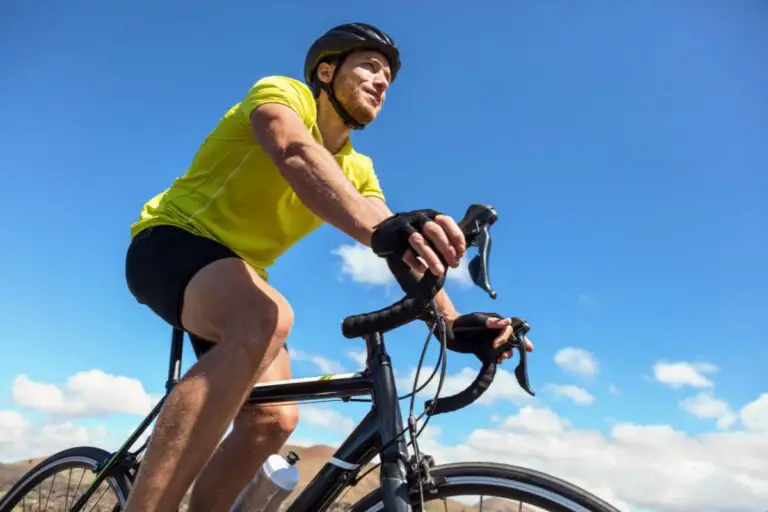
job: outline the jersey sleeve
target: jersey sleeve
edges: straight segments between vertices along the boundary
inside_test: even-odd
[[[297,113],[307,127],[311,127],[314,123],[315,111],[311,94],[305,86],[294,79],[278,76],[269,76],[261,79],[252,86],[241,103],[240,108],[247,122],[250,122],[250,114],[259,106],[270,103],[281,104],[290,108]]]

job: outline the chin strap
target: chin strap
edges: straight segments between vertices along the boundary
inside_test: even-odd
[[[345,54],[339,58],[334,70],[330,83],[326,84],[318,79],[321,89],[326,91],[330,102],[336,112],[345,124],[352,129],[361,130],[365,128],[365,125],[360,123],[352,117],[352,116],[341,104],[335,94],[333,87],[337,72],[349,54]]]

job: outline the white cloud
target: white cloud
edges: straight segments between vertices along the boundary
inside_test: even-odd
[[[420,440],[422,450],[435,455],[438,464],[464,460],[484,460],[521,465],[549,473],[583,487],[608,500],[622,510],[655,510],[669,512],[744,512],[748,510],[763,511],[768,498],[768,481],[765,470],[765,462],[768,458],[768,435],[745,431],[711,432],[693,436],[667,425],[646,425],[618,422],[606,433],[595,430],[579,428],[549,409],[527,406],[497,425],[475,430],[460,444],[441,444],[439,436]]]
[[[384,259],[379,257],[369,248],[359,243],[353,244],[343,244],[331,252],[340,257],[342,263],[341,274],[350,277],[354,282],[383,286],[396,285],[396,281]],[[468,261],[466,257],[461,260],[458,268],[449,268],[446,278],[466,287],[473,285],[468,268]]]
[[[357,243],[353,245],[344,244],[339,247],[332,253],[341,257],[342,263],[341,274],[350,276],[355,282],[378,285],[388,285],[395,282],[391,272],[385,260],[379,257],[369,248],[361,244]]]
[[[362,369],[366,364],[367,356],[366,352],[362,350],[358,351],[351,350],[347,352],[347,355]]]
[[[315,364],[323,374],[331,374],[344,373],[345,371],[343,366],[338,362],[319,355],[310,354],[304,351],[289,347],[289,358],[296,361],[306,361]]]
[[[737,420],[736,416],[728,403],[720,399],[714,397],[711,392],[702,392],[694,396],[686,398],[679,403],[681,407],[695,416],[704,419],[716,419],[718,428],[724,430],[730,428]]]
[[[704,375],[714,373],[718,370],[717,367],[709,363],[671,362],[659,361],[653,365],[654,376],[657,381],[670,387],[677,389],[687,386],[697,388],[712,388],[715,384]]]
[[[31,426],[28,420],[21,414],[15,411],[0,411],[0,443],[20,438],[23,432]]]
[[[147,414],[160,398],[147,393],[139,380],[122,376],[115,376],[94,368],[94,370],[79,372],[69,378],[63,388],[55,384],[35,381],[23,374],[17,376],[12,383],[12,397],[15,403],[24,407],[42,412],[71,417],[95,416],[115,412],[143,415]]]
[[[348,434],[356,427],[356,422],[352,419],[345,416],[331,407],[311,404],[299,404],[300,409],[299,411],[300,421],[305,422],[313,426],[321,428],[333,432],[341,434]]]
[[[768,434],[768,393],[763,393],[754,401],[748,404],[741,409],[740,414],[741,421],[747,430],[757,432]]]
[[[468,259],[465,257],[460,260],[459,266],[456,268],[449,267],[446,278],[452,280],[462,286],[466,287],[470,287],[474,285],[468,269]]]
[[[594,355],[587,351],[582,349],[571,347],[567,347],[558,351],[555,355],[554,360],[557,365],[567,372],[573,373],[585,377],[593,376],[598,373],[598,362]]]
[[[500,402],[507,402],[519,405],[529,403],[533,398],[521,389],[513,373],[503,368],[498,368],[493,385],[479,398],[472,405],[493,405]],[[458,373],[446,375],[440,393],[440,397],[445,397],[462,391],[472,383],[477,376],[478,368],[463,367]],[[417,370],[412,369],[407,376],[396,378],[398,389],[404,394],[412,391]],[[418,396],[426,398],[433,398],[437,390],[440,373],[440,368],[436,375],[424,389],[419,392]],[[424,365],[421,370],[417,387],[421,386],[429,378],[434,368]]]
[[[8,463],[30,458],[44,457],[63,449],[81,445],[92,445],[103,446],[108,435],[104,426],[88,427],[77,426],[70,421],[39,426],[33,425],[26,417],[15,411],[0,411],[0,462]]]
[[[577,405],[588,405],[594,402],[595,399],[593,395],[588,392],[584,389],[574,385],[548,384],[544,386],[544,390],[550,392],[557,398],[567,398]]]

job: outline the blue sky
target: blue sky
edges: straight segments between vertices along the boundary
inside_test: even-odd
[[[0,307],[4,337],[0,376],[0,459],[9,460],[53,447],[51,438],[118,442],[138,421],[147,396],[163,393],[170,329],[130,297],[122,273],[130,226],[143,203],[184,172],[200,142],[220,117],[258,78],[275,73],[300,78],[304,54],[313,37],[340,21],[365,20],[388,29],[402,48],[404,66],[377,122],[353,138],[356,149],[371,156],[393,210],[429,207],[460,217],[471,202],[494,204],[501,218],[493,228],[492,281],[500,296],[494,303],[480,289],[463,286],[460,273],[447,286],[460,311],[493,310],[529,319],[536,348],[529,361],[537,399],[521,403],[513,385],[499,381],[494,401],[434,420],[443,453],[471,444],[480,431],[508,435],[537,413],[568,422],[568,432],[600,437],[614,449],[623,442],[616,425],[667,427],[698,447],[679,456],[725,466],[746,511],[768,495],[768,481],[743,461],[714,460],[702,443],[747,433],[743,453],[768,450],[767,339],[768,239],[768,91],[766,5],[759,2],[473,3],[453,6],[389,2],[386,7],[340,1],[337,8],[306,2],[259,4],[235,1],[218,5],[169,2],[31,4],[13,1],[0,7],[0,112],[0,194],[7,213],[0,262]],[[297,324],[288,343],[296,350],[295,375],[323,374],[317,360],[351,372],[360,367],[348,353],[363,346],[340,336],[341,318],[396,301],[395,288],[381,283],[381,267],[340,232],[326,226],[290,250],[271,271],[271,281],[293,304]],[[596,473],[584,483],[631,507],[659,510],[696,510],[711,473],[684,488],[683,498],[641,495]],[[294,435],[298,441],[338,443],[346,432],[321,428],[334,413],[357,421],[365,410],[358,405],[317,404]],[[425,331],[413,324],[387,337],[399,376],[407,376],[417,361]],[[536,465],[567,477],[572,473],[558,450],[527,456],[513,444],[504,461]],[[139,401],[122,413],[109,393],[95,400],[87,383],[115,382]],[[458,353],[448,360],[452,376],[475,363]],[[634,478],[639,467],[630,462],[609,472]],[[527,424],[537,444],[553,431],[538,431]],[[653,428],[645,442],[658,445]],[[194,361],[187,344],[185,368]]]

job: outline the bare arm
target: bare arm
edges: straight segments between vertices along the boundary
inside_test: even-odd
[[[363,196],[349,181],[341,170],[332,154],[314,139],[297,114],[290,108],[280,104],[267,103],[257,107],[250,115],[252,130],[256,138],[304,204],[318,216],[363,244],[370,247],[374,226],[392,214],[389,210]],[[433,273],[439,275],[445,270],[436,252],[427,244],[427,239],[435,244],[442,255],[454,266],[465,250],[463,236],[453,219],[439,214],[433,222],[426,223],[422,233],[412,233],[409,239],[411,246],[425,261]]]
[[[379,209],[359,193],[342,172],[332,154],[314,139],[297,114],[289,108],[280,104],[265,104],[255,109],[250,116],[252,129],[256,138],[301,200],[308,208],[325,221],[333,225],[366,246],[370,246],[373,226],[383,219]]]

